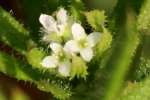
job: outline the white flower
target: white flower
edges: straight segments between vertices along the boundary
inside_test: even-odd
[[[58,63],[58,59],[57,56],[53,56],[55,55],[51,56],[46,56],[41,63],[42,66],[46,68],[56,68]]]
[[[99,41],[100,37],[100,33],[98,32],[94,32],[88,35],[86,35],[84,28],[78,23],[74,23],[72,26],[72,30],[73,40],[68,41],[65,45],[64,49],[69,53],[73,54],[74,53],[80,53],[81,57],[86,61],[89,62],[92,58],[94,54],[93,55],[93,51],[92,49],[96,44]]]
[[[48,56],[43,59],[42,63],[41,63],[43,67],[50,68],[54,68],[58,67],[58,71],[61,75],[66,77],[70,75],[70,69],[71,63],[65,54],[63,50],[63,47],[58,43],[52,42],[50,45],[50,47],[52,51],[52,56]]]
[[[66,27],[68,19],[67,11],[65,9],[61,8],[57,13],[56,18],[57,18],[57,22],[52,16],[49,15],[43,14],[40,15],[39,20],[42,25],[43,25],[44,29],[44,31],[48,34],[55,33],[59,36],[62,36]],[[44,38],[46,38],[45,36]]]
[[[69,60],[67,60],[59,64],[58,72],[62,75],[66,77],[69,76],[70,76],[70,68],[71,64]]]

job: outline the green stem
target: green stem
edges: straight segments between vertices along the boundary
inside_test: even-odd
[[[120,36],[117,41],[116,39],[116,44],[112,52],[112,55],[110,59],[107,63],[106,67],[110,69],[108,70],[111,70],[110,76],[110,80],[108,82],[107,88],[103,100],[115,100],[115,98],[117,94],[122,86],[126,75],[128,70],[129,70],[130,64],[132,61],[132,59],[139,43],[139,35],[136,28],[136,20],[134,11],[130,8],[128,6],[126,12],[127,16],[126,23],[123,29],[123,30],[120,31]]]

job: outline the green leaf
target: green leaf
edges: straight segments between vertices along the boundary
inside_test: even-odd
[[[82,12],[83,12],[85,8],[84,9],[84,5],[83,0],[71,0],[70,9],[71,14],[73,18],[77,21],[83,21],[84,20]]]
[[[149,96],[150,90],[149,85],[150,87],[150,81],[149,77],[147,78],[142,82],[134,83],[129,83],[128,85],[124,90],[122,94],[118,100],[149,100],[150,98],[150,94]]]
[[[108,61],[106,65],[107,69],[110,70],[109,74],[109,80],[106,87],[107,87],[105,93],[103,100],[114,100],[119,92],[124,82],[125,77],[130,67],[131,61],[132,63],[132,58],[133,58],[138,46],[140,42],[139,34],[137,30],[136,23],[136,19],[135,14],[133,10],[128,8],[126,11],[127,17],[125,26],[122,26],[122,28],[120,28],[120,33],[118,37],[114,43],[115,43],[113,48],[111,56]]]
[[[143,57],[141,57],[140,60],[139,65],[137,65],[138,67],[136,70],[135,75],[134,75],[136,80],[139,80],[137,81],[144,79],[142,78],[149,77],[150,75],[150,59],[147,59]]]
[[[30,65],[23,63],[20,62],[13,57],[11,57],[8,55],[1,52],[0,53],[0,72],[1,72],[9,76],[18,79],[16,80],[21,80],[30,82],[36,84],[38,88],[46,92],[50,92],[56,97],[61,99],[62,97],[62,99],[67,98],[71,95],[70,89],[70,85],[64,80],[62,80],[47,72],[42,72],[38,70],[32,68]],[[54,81],[58,81],[57,83]],[[41,88],[44,87],[46,88]]]
[[[104,29],[103,28],[104,32],[100,34],[100,38],[97,44],[94,49],[95,53],[95,55],[89,65],[90,66],[91,66],[89,69],[91,73],[89,74],[93,75],[95,74],[95,70],[96,72],[99,68],[103,68],[105,65],[106,63],[107,65],[107,61],[110,55],[111,46],[113,37],[112,36],[110,32],[105,28]]]
[[[96,58],[102,56],[102,55],[105,51],[111,47],[112,40],[112,36],[110,32],[105,28],[103,29],[104,31],[105,32],[101,33],[100,39],[98,43],[98,45],[97,43],[95,50],[96,48],[95,52],[96,50],[96,56],[97,54]]]
[[[30,65],[31,64],[33,67],[38,68],[42,68],[41,64],[40,64],[42,60],[46,53],[43,51],[37,48],[35,48],[31,49],[27,54],[26,57]]]
[[[27,30],[26,31],[20,23],[19,25],[19,22],[14,19],[11,15],[0,7],[0,31],[1,37],[0,35],[0,40],[7,44],[13,48],[17,50],[23,54],[25,53],[27,49],[27,45],[29,33]]]
[[[73,79],[75,76],[84,78],[85,80],[86,78],[86,77],[88,74],[87,70],[87,66],[85,62],[84,62],[82,58],[81,60],[81,58],[77,56],[73,56],[72,60],[71,73],[70,71],[71,74],[70,79]]]
[[[71,94],[69,85],[67,85],[63,84],[63,81],[57,81],[55,80],[51,82],[45,81],[41,81],[37,82],[38,86],[39,89],[47,92],[51,92],[54,96],[55,97],[58,99],[65,100],[67,99],[71,96],[72,92]]]
[[[17,78],[19,80],[29,81],[36,80],[36,79],[38,76],[35,71],[30,68],[32,67],[25,66],[27,65],[20,62],[13,57],[11,57],[8,55],[2,52],[0,52],[0,71],[5,74],[11,77]]]
[[[138,59],[136,55],[136,59],[135,62],[133,66],[136,68],[133,72],[135,72],[133,74],[134,80],[140,81],[141,80],[144,78],[149,76],[150,74],[150,51],[149,53],[150,46],[149,48],[150,40],[150,36],[144,35],[143,41],[142,41],[140,49],[140,52],[138,52],[138,57],[139,57]]]
[[[144,34],[150,34],[150,0],[145,0],[144,4],[142,6],[140,13],[138,17],[138,24],[137,27],[138,25],[138,30],[144,32],[146,33]]]
[[[100,30],[104,25],[106,17],[104,13],[104,11],[94,10],[93,11],[87,12],[85,14],[88,22],[95,30],[100,31]]]

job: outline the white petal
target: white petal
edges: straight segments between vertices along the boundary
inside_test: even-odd
[[[86,61],[89,62],[93,57],[93,52],[92,48],[84,48],[86,49],[82,49],[80,52],[81,57]]]
[[[71,63],[68,61],[64,61],[66,62],[61,63],[58,69],[58,71],[61,75],[66,77],[70,75],[70,69]]]
[[[58,60],[57,57],[53,56],[49,56],[45,57],[41,63],[42,66],[48,68],[56,68],[58,64]]]
[[[85,38],[86,36],[84,28],[78,23],[74,23],[72,26],[72,31],[73,37],[75,40],[79,40]]]
[[[67,23],[68,18],[67,13],[67,11],[63,8],[61,8],[58,12],[56,16],[57,16],[58,24],[63,24]]]
[[[98,32],[94,32],[88,35],[88,43],[90,47],[94,47],[99,40],[100,38],[100,33]]]
[[[69,41],[65,44],[64,49],[65,51],[72,54],[72,53],[76,53],[79,52],[79,47],[76,41],[75,40],[71,40]]]
[[[40,23],[41,23],[46,30],[51,31],[57,31],[56,24],[56,23],[55,19],[51,16],[45,14],[41,14],[39,18]]]
[[[53,42],[50,44],[50,47],[55,54],[57,54],[61,52],[62,51],[62,47],[61,44]]]

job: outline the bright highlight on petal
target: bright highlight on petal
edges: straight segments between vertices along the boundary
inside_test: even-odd
[[[68,18],[67,11],[63,8],[61,8],[58,12],[56,16],[58,21],[58,24],[63,24],[67,23]]]
[[[86,38],[86,34],[84,28],[78,23],[74,23],[72,26],[72,34],[74,39],[76,40],[80,40]]]
[[[56,68],[58,64],[58,60],[57,57],[53,56],[48,56],[44,58],[41,64],[43,67],[48,68]]]
[[[66,77],[69,76],[70,76],[70,69],[71,63],[68,61],[64,61],[66,62],[61,63],[58,69],[58,71],[61,75]]]
[[[62,51],[62,47],[61,44],[53,42],[50,44],[50,47],[54,53],[58,54],[59,53]]]
[[[75,40],[71,40],[67,42],[64,47],[64,50],[69,53],[75,53],[79,52],[79,48],[77,42]]]
[[[80,54],[84,60],[88,62],[92,59],[93,55],[93,51],[92,48],[86,48],[82,50],[81,49]]]
[[[51,16],[45,14],[41,14],[39,20],[40,22],[46,30],[51,31],[56,31],[57,30],[56,27],[56,23],[55,19]]]
[[[78,51],[73,53],[77,53],[80,52],[81,57],[87,62],[88,62],[92,59],[93,55],[93,51],[92,49],[96,44],[99,40],[100,36],[100,33],[98,32],[94,32],[90,34],[87,36],[83,27],[78,23],[74,23],[72,26],[72,30],[73,40],[72,40],[67,43],[66,42],[66,47],[70,48],[69,49],[68,51]]]
[[[98,32],[92,32],[94,33],[90,33],[87,38],[88,42],[90,47],[94,47],[100,39],[100,33]]]
[[[65,31],[67,30],[67,27],[69,27],[67,21],[68,23],[68,17],[67,12],[64,8],[60,8],[58,12],[57,12],[55,17],[50,16],[45,14],[41,14],[40,18],[39,19],[40,23],[43,25],[44,29],[42,31],[48,34],[52,33],[57,35],[57,37],[58,37],[62,38],[60,37],[65,37],[66,33],[65,35]],[[49,42],[46,40],[49,40],[49,37],[46,36],[48,36],[47,34],[44,38],[44,41]],[[56,21],[55,19],[56,16]],[[70,33],[71,35],[71,32]]]

